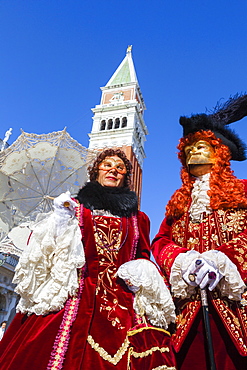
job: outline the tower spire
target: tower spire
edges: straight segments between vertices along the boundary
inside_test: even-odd
[[[100,104],[95,106],[92,110],[94,114],[92,131],[89,135],[90,139],[89,146],[90,149],[102,149],[106,147],[112,147],[121,148],[126,154],[129,159],[132,163],[134,169],[133,173],[133,187],[140,199],[142,180],[142,169],[145,156],[144,145],[148,132],[144,120],[143,115],[146,108],[139,85],[132,57],[132,45],[127,47],[126,55],[105,86],[101,88],[102,94]]]
[[[125,58],[123,60],[110,79],[106,85],[106,87],[122,84],[133,83],[138,83],[134,65],[132,57],[132,45],[128,46]]]

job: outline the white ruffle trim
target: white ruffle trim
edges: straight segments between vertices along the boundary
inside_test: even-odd
[[[189,297],[193,294],[195,293],[195,287],[188,285],[183,278],[183,275],[187,270],[191,264],[193,260],[194,260],[200,257],[200,253],[196,251],[192,250],[190,251],[185,252],[187,253],[181,253],[176,257],[174,261],[171,269],[170,278],[171,290],[174,296],[175,297],[185,299],[183,298]]]
[[[57,227],[55,213],[51,213],[41,221],[34,224],[30,242],[21,256],[15,271],[13,282],[18,284],[15,290],[21,297],[17,307],[17,312],[40,315],[59,310],[63,307],[69,295],[73,295],[78,287],[78,283],[77,268],[82,267],[85,263],[85,258],[83,246],[81,240],[81,232],[78,224],[78,220],[74,217],[68,220],[67,226],[62,234],[56,237]]]
[[[190,207],[189,212],[192,222],[200,222],[202,217],[203,213],[210,214],[212,211],[210,207],[210,198],[208,195],[208,190],[210,190],[209,181],[210,177],[210,173],[207,173],[207,174],[197,177],[193,185],[193,187],[191,195],[191,199],[192,199]]]
[[[153,325],[165,328],[166,329],[171,322],[175,322],[175,307],[170,293],[164,282],[164,281],[157,268],[153,263],[145,259],[137,259],[139,260],[130,261],[120,266],[117,272],[117,275],[124,280],[130,290],[135,293],[134,304],[134,308],[137,314],[143,316],[145,313],[152,325]]]
[[[208,251],[201,254],[196,251],[192,250],[185,253],[180,253],[176,258],[173,264],[171,271],[170,279],[171,289],[174,296],[183,299],[189,297],[195,293],[195,287],[189,285],[184,281],[182,277],[183,273],[187,270],[190,265],[195,259],[202,258],[211,265],[219,271],[223,276],[217,286],[221,292],[222,296],[226,296],[230,299],[238,301],[241,300],[241,295],[244,291],[246,287],[239,273],[235,264],[223,253],[219,251],[215,250]]]

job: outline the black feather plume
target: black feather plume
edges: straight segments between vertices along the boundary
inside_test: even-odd
[[[231,160],[242,161],[246,159],[246,145],[235,132],[226,126],[241,119],[247,115],[247,95],[236,95],[228,100],[228,101],[221,105],[218,103],[212,114],[197,114],[190,117],[180,117],[179,121],[183,128],[183,136],[187,136],[188,134],[203,130],[211,130],[217,137],[221,139],[224,144],[228,146],[231,152]]]

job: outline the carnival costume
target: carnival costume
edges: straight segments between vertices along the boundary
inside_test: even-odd
[[[177,353],[178,369],[187,370],[204,370],[209,369],[208,358],[205,346],[204,329],[202,323],[202,306],[199,288],[207,288],[212,336],[215,360],[217,370],[242,370],[247,369],[247,296],[245,292],[247,279],[247,181],[236,179],[229,167],[230,152],[232,160],[245,160],[244,145],[234,132],[224,126],[238,120],[247,115],[247,95],[239,97],[233,98],[213,114],[209,115],[202,114],[193,116],[189,118],[181,117],[180,122],[184,130],[184,135],[179,144],[179,157],[183,166],[181,174],[183,186],[176,191],[167,206],[167,213],[153,242],[153,253],[157,262],[170,282],[177,310],[176,331],[172,338],[174,347]],[[219,166],[218,157],[215,161],[208,161],[212,166],[211,172],[195,177],[189,173],[185,150],[199,142],[211,144],[216,154],[222,143],[230,149],[225,149]],[[221,201],[217,198],[218,206],[212,205],[212,198],[218,191],[222,197]],[[220,188],[214,181],[216,174],[221,180]],[[241,193],[242,199],[238,204],[235,195]],[[231,184],[226,181],[226,176],[233,178]],[[179,209],[178,203],[183,203],[183,209]],[[235,184],[237,189],[235,194]]]
[[[71,199],[68,193],[63,194],[54,200],[54,211],[34,226],[28,248],[21,257],[16,270],[15,281],[21,298],[17,308],[19,312],[11,324],[1,345],[1,356],[0,361],[2,370],[50,369],[78,370],[95,369],[174,369],[174,356],[171,349],[168,326],[175,318],[173,302],[161,276],[156,267],[149,259],[150,252],[149,237],[149,219],[144,213],[137,210],[137,196],[127,188],[102,187],[98,182],[89,182],[78,194],[76,201]],[[67,212],[63,205],[67,202]]]

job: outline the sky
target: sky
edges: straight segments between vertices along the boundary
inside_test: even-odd
[[[4,137],[5,132],[11,127],[13,131],[9,139],[9,145],[14,142],[23,130],[27,132],[40,134],[60,130],[66,127],[70,135],[84,146],[88,146],[93,114],[91,108],[100,103],[101,91],[125,56],[128,45],[133,45],[132,54],[139,83],[147,109],[144,118],[149,132],[145,146],[146,157],[143,169],[143,187],[141,208],[151,218],[151,238],[155,235],[164,216],[165,205],[175,190],[180,187],[180,164],[177,158],[177,143],[182,134],[179,117],[183,115],[187,116],[213,109],[219,101],[224,103],[230,96],[247,91],[247,0],[211,0],[134,0],[0,0],[0,139]],[[247,117],[230,125],[247,144]],[[232,166],[238,178],[246,178],[246,162],[232,162]]]

